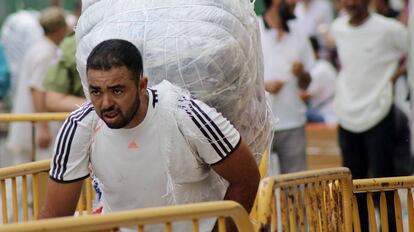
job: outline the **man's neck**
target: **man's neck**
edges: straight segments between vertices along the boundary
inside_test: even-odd
[[[277,28],[278,22],[278,16],[274,10],[272,9],[269,10],[265,13],[264,18],[266,22],[270,28]]]
[[[350,18],[349,22],[351,26],[357,27],[361,25],[367,21],[369,19],[370,15],[368,11],[363,14],[362,13],[359,17],[351,18]]]
[[[58,46],[61,41],[60,40],[58,36],[60,36],[56,33],[48,33],[47,35],[46,33],[46,37],[51,41],[57,46]]]
[[[123,128],[127,129],[130,129],[135,127],[142,123],[144,120],[148,111],[149,99],[148,92],[146,91],[144,96],[141,97],[141,100],[139,108],[137,113],[133,120],[125,127]]]
[[[311,3],[311,0],[304,0],[303,2],[305,10],[308,11],[310,7]]]
[[[265,19],[265,20],[271,29],[272,28],[277,31],[277,40],[281,40],[283,37],[285,33],[280,21],[279,16],[278,14],[274,13],[274,11],[270,11],[264,15]]]

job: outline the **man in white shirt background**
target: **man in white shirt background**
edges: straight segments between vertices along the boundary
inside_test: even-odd
[[[323,59],[329,59],[330,54],[324,37],[325,33],[329,30],[329,26],[333,20],[333,7],[331,1],[325,0],[299,0],[295,6],[294,13],[297,19],[296,21],[298,29],[301,33],[308,37],[316,37],[320,45],[320,57]]]
[[[368,9],[369,0],[349,0],[344,2],[348,15],[336,19],[332,25],[332,34],[337,46],[341,68],[336,84],[335,107],[339,124],[339,140],[344,166],[350,168],[354,179],[373,177],[384,177],[396,175],[394,164],[392,134],[394,129],[393,100],[392,90],[395,79],[400,75],[399,64],[400,59],[407,51],[407,32],[403,24],[375,13],[370,13]],[[361,219],[361,231],[368,231],[366,204],[366,200],[363,195],[359,195],[358,200]],[[394,212],[393,207],[389,207],[389,213],[390,231],[395,230]],[[388,196],[387,201],[392,202],[392,196]]]
[[[51,63],[58,58],[58,46],[65,37],[68,30],[64,13],[62,9],[57,7],[51,7],[42,11],[39,21],[44,31],[44,36],[31,46],[25,55],[17,86],[17,91],[14,95],[13,102],[12,113],[16,114],[23,113],[46,112],[45,103],[45,94],[43,86],[43,80]],[[30,156],[30,152],[32,148],[31,135],[31,126],[29,122],[23,123],[16,122],[10,125],[7,146],[10,152],[16,156],[21,156],[16,162],[18,163],[31,161]],[[48,149],[57,130],[53,132],[49,126],[55,123],[40,122],[36,124],[37,151],[37,155],[41,156],[42,159],[46,158],[50,158],[51,153]]]
[[[265,0],[266,11],[262,18],[259,18],[263,55],[265,88],[269,95],[269,103],[275,117],[279,119],[275,127],[272,147],[271,164],[270,172],[275,175],[277,171],[275,168],[278,159],[280,166],[280,173],[286,173],[307,170],[306,151],[306,137],[305,133],[306,113],[306,106],[300,97],[300,91],[307,88],[311,80],[309,72],[314,62],[314,55],[308,38],[298,31],[297,26],[291,26],[290,21],[295,18],[293,12],[294,6],[287,1],[283,0]]]

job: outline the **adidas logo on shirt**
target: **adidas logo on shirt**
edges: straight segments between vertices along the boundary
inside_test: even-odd
[[[139,148],[139,145],[133,140],[128,144],[128,148],[130,149],[134,149]]]

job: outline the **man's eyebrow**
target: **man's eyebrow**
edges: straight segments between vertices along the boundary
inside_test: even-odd
[[[116,84],[118,85],[108,86],[108,89],[122,89],[126,87],[124,85]]]
[[[100,87],[99,86],[89,85],[89,88],[92,89],[100,89]]]

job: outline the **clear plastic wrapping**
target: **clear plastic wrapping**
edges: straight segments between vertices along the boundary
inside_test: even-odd
[[[116,38],[125,39],[134,43],[140,50],[143,56],[144,64],[144,72],[149,78],[150,85],[156,84],[165,79],[179,86],[190,90],[193,95],[214,107],[230,120],[241,133],[244,140],[249,146],[259,160],[270,137],[270,114],[266,103],[263,79],[263,67],[258,27],[253,9],[254,5],[248,0],[126,0],[119,1],[109,0],[85,0],[83,4],[83,11],[78,23],[76,31],[77,43],[77,62],[84,89],[87,96],[86,67],[86,60],[91,50],[99,43],[107,39]]]

